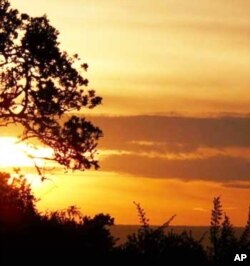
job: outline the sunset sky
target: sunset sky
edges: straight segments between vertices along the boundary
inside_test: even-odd
[[[12,5],[22,11],[35,16],[47,14],[51,22],[60,32],[61,47],[71,53],[76,53],[91,66],[86,74],[91,86],[104,98],[103,105],[88,113],[93,121],[103,129],[104,137],[101,141],[99,154],[101,169],[97,171],[65,173],[57,168],[46,183],[34,186],[37,194],[41,199],[39,205],[41,209],[62,208],[74,204],[78,205],[84,213],[91,215],[100,212],[107,212],[114,216],[117,224],[138,224],[138,218],[132,201],[140,202],[145,209],[152,224],[161,224],[174,214],[178,215],[172,224],[181,225],[208,225],[213,197],[221,195],[225,212],[231,216],[234,225],[242,225],[246,222],[248,207],[250,203],[250,72],[250,2],[246,0],[154,0],[101,0],[47,0],[35,2],[30,0],[11,0]],[[21,150],[18,158],[10,158],[12,163],[8,162],[3,151],[0,151],[0,167],[11,167],[17,164],[25,169],[30,167],[30,163]],[[22,150],[26,147],[17,147],[13,142],[16,130],[11,128],[1,130],[2,143],[7,147]],[[50,153],[44,146],[41,153]]]

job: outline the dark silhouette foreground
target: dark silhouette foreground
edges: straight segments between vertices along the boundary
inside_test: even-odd
[[[42,214],[36,209],[36,200],[25,178],[21,175],[10,182],[10,175],[1,172],[0,177],[0,265],[80,265],[100,263],[111,265],[195,265],[199,266],[214,265],[223,266],[238,264],[233,261],[236,253],[247,253],[250,249],[250,216],[243,234],[239,239],[235,237],[234,230],[227,215],[223,216],[220,198],[215,198],[212,213],[210,231],[210,247],[205,247],[202,243],[203,237],[199,240],[194,239],[191,232],[184,232],[180,234],[165,231],[174,216],[162,226],[155,229],[150,227],[144,211],[138,203],[136,205],[142,227],[135,234],[129,235],[125,244],[118,246],[109,229],[114,223],[114,219],[109,215],[99,214],[93,217],[83,216],[76,207],[70,207],[66,210]],[[247,265],[242,261],[240,265]]]

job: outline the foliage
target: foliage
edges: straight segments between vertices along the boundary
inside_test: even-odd
[[[10,7],[9,0],[0,0],[0,119],[1,125],[20,124],[24,128],[21,140],[36,138],[54,151],[53,159],[68,168],[84,170],[93,167],[98,168],[98,163],[94,156],[98,139],[102,136],[102,131],[84,118],[73,116],[62,125],[59,121],[62,116],[71,112],[80,111],[83,107],[93,108],[101,103],[101,97],[97,96],[94,90],[86,90],[89,81],[83,77],[82,72],[87,70],[88,66],[86,63],[82,64],[77,54],[71,57],[65,51],[61,51],[58,39],[59,32],[50,23],[46,16],[38,17],[32,17],[26,14],[19,13],[19,11]]]
[[[138,215],[139,219],[140,222],[144,230],[148,229],[149,227],[149,220],[146,216],[146,214],[144,210],[139,203],[133,202],[137,210]]]
[[[248,218],[247,223],[244,230],[242,235],[240,239],[240,247],[244,249],[244,248],[250,250],[250,209],[249,207]]]
[[[125,265],[130,265],[134,263],[138,265],[164,265],[163,262],[175,265],[183,265],[183,263],[194,265],[206,265],[207,260],[204,248],[200,243],[193,238],[192,234],[185,231],[181,234],[177,234],[172,231],[167,230],[170,224],[175,217],[174,215],[165,223],[161,226],[154,228],[150,227],[149,221],[143,208],[137,203],[135,203],[141,224],[141,228],[136,233],[129,235],[127,241],[123,247]]]
[[[218,242],[220,230],[220,226],[223,212],[222,211],[222,207],[220,197],[216,197],[213,201],[213,208],[211,213],[210,232],[210,240],[213,246],[213,251],[215,255],[216,256],[218,248]]]
[[[13,178],[12,179],[8,173],[0,173],[0,230],[7,230],[12,229],[16,227],[29,225],[28,224],[29,221],[34,221],[37,215],[37,211],[35,206],[36,200],[26,179],[23,175],[19,175]]]
[[[39,257],[39,264],[72,265],[87,261],[95,265],[99,262],[111,265],[156,265],[162,265],[227,266],[234,265],[233,258],[236,253],[247,253],[250,249],[250,214],[241,238],[236,238],[234,228],[227,215],[222,216],[222,205],[219,197],[215,198],[211,220],[210,233],[211,245],[208,250],[201,241],[194,238],[191,232],[184,231],[178,234],[168,228],[175,216],[172,217],[160,227],[151,227],[145,211],[139,203],[135,203],[141,224],[139,230],[133,234],[129,235],[126,242],[120,246],[116,245],[116,241],[108,228],[114,224],[114,220],[110,215],[98,214],[93,217],[85,216],[74,205],[66,209],[42,214],[36,210],[36,200],[27,182],[23,176],[19,175],[11,179],[9,174],[0,172],[0,265],[13,265],[17,264],[36,265]],[[7,209],[12,215],[7,214]],[[217,239],[214,243],[212,239]]]
[[[235,236],[235,231],[233,226],[230,221],[230,218],[225,214],[222,222],[222,215],[223,211],[220,197],[215,197],[213,203],[213,207],[211,219],[210,230],[210,234],[211,246],[209,250],[209,258],[212,265],[233,265],[234,258],[235,254],[243,252],[243,253],[250,250],[249,246],[250,242],[249,233],[249,218],[246,227],[242,235],[239,239]]]
[[[110,215],[98,214],[93,217],[83,216],[79,210],[74,205],[65,210],[50,212],[43,214],[39,213],[36,209],[36,200],[27,182],[23,176],[19,176],[10,182],[11,178],[9,174],[4,173],[0,173],[0,261],[1,265],[15,265],[16,263],[28,265],[34,265],[34,259],[40,258],[39,261],[45,263],[49,260],[57,265],[57,263],[78,263],[80,256],[74,254],[80,254],[87,259],[95,256],[104,258],[109,256],[113,249],[115,244],[115,240],[107,227],[114,225],[114,220]],[[11,256],[14,252],[15,256]]]
[[[213,201],[213,208],[211,213],[210,236],[210,246],[206,247],[202,242],[205,236],[205,233],[199,241],[193,238],[192,232],[183,231],[180,235],[171,230],[166,230],[175,216],[172,217],[162,226],[154,228],[149,226],[149,221],[143,208],[137,203],[135,203],[141,224],[141,228],[135,233],[129,235],[127,241],[122,248],[124,265],[136,264],[139,265],[165,265],[167,262],[170,265],[196,265],[227,266],[234,265],[234,258],[236,254],[246,253],[248,254],[250,250],[250,212],[249,215],[247,224],[240,238],[236,237],[235,230],[230,221],[230,219],[225,213],[224,216],[220,197],[216,197]]]

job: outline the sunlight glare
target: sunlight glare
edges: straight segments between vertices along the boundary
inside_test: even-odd
[[[38,158],[31,159],[30,156],[37,157],[41,158],[42,157],[52,158],[52,150],[48,148],[37,147],[31,146],[26,143],[18,143],[18,139],[13,137],[0,137],[0,168],[13,167],[34,167],[34,161],[39,167],[44,165],[44,163],[42,159],[38,159]]]

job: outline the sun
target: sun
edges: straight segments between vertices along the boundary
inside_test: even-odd
[[[1,137],[0,140],[0,167],[12,167],[31,166],[31,159],[25,154],[25,150],[23,150],[24,146],[23,144],[17,144],[17,139],[13,137]]]
[[[14,137],[0,137],[0,168],[20,167],[34,167],[34,163],[39,166],[43,166],[43,160],[39,158],[45,157],[49,158],[53,155],[51,149],[37,146],[33,146],[29,145],[26,143],[18,142],[18,139]],[[32,155],[34,159],[31,158]]]

